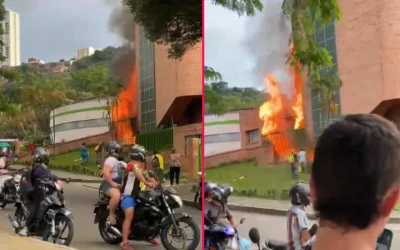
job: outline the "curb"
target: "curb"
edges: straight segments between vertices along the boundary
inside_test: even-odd
[[[35,241],[39,243],[51,246],[54,248],[69,250],[78,250],[78,249],[66,246],[58,245],[48,242],[37,239],[30,237],[26,237],[23,239],[30,241],[28,240],[33,241]],[[14,234],[7,234],[14,237],[18,237],[20,238],[22,237]]]
[[[235,211],[251,213],[263,214],[277,216],[286,216],[287,214],[287,210],[278,209],[262,207],[258,207],[254,206],[255,207],[246,206],[235,204],[228,204],[230,209]],[[391,217],[388,222],[390,224],[400,224],[400,218],[398,217]],[[315,214],[307,213],[307,215],[308,219],[313,220],[317,220],[317,218]],[[195,202],[190,201],[193,203]]]

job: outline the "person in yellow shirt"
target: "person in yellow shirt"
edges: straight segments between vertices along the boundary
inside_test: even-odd
[[[291,171],[293,180],[297,180],[298,178],[298,174],[297,163],[297,156],[294,149],[292,149],[292,150],[288,156],[288,161],[291,167]]]
[[[162,181],[163,177],[164,169],[164,160],[162,156],[160,155],[158,151],[154,151],[154,155],[153,155],[151,163],[152,167],[152,169],[157,177],[157,181]]]

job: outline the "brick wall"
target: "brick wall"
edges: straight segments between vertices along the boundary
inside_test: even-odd
[[[174,143],[174,147],[175,151],[181,155],[180,160],[182,167],[182,171],[187,172],[192,169],[192,156],[193,152],[189,152],[193,149],[191,149],[190,141],[187,146],[188,151],[185,155],[185,137],[191,135],[201,135],[202,133],[202,126],[201,122],[196,124],[186,125],[187,126],[174,127],[174,133],[173,137]],[[196,172],[197,170],[197,162],[196,164]]]
[[[274,154],[273,150],[271,146],[261,146],[255,146],[255,147],[228,152],[214,155],[204,158],[204,168],[206,169],[216,167],[224,163],[229,163],[235,161],[242,161],[252,159],[256,159],[259,166],[265,166],[274,163]]]

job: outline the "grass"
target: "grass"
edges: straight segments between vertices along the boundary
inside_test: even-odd
[[[289,164],[283,164],[279,166],[269,167],[258,167],[254,161],[247,161],[232,164],[218,168],[210,169],[205,171],[206,175],[205,177],[207,181],[214,181],[218,183],[231,183],[235,190],[239,191],[246,190],[252,190],[257,189],[257,194],[261,196],[268,194],[268,190],[274,189],[280,192],[285,189],[289,189],[294,182],[291,178],[290,168]],[[299,180],[309,181],[309,174],[300,173]],[[239,178],[244,175],[243,179],[236,182],[232,181]]]
[[[81,164],[80,157],[81,159],[80,150],[77,150],[66,153],[59,154],[53,157],[51,157],[51,164],[54,165],[64,166],[79,165]],[[89,147],[88,150],[90,153],[90,158],[89,163],[85,166],[91,169],[95,170],[99,169],[96,163],[96,155],[95,150],[94,152],[95,147]]]

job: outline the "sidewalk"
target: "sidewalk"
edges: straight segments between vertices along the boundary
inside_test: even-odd
[[[9,234],[11,233],[0,232],[0,250],[18,250],[22,249],[43,250],[59,250],[63,249],[76,250],[76,249],[63,246],[55,245],[51,243],[45,242],[38,239],[30,238],[25,238],[15,235]]]
[[[229,209],[244,212],[248,212],[264,214],[275,215],[286,216],[287,212],[291,205],[290,201],[276,200],[270,200],[266,199],[245,197],[231,196],[229,199]],[[400,223],[400,211],[393,211],[391,218],[390,217],[389,223]],[[310,219],[316,219],[313,211],[312,206],[308,206],[306,209],[307,214]]]

